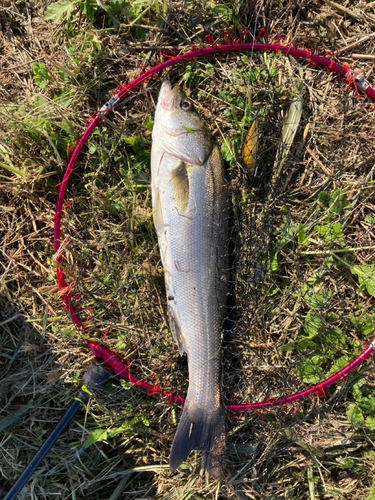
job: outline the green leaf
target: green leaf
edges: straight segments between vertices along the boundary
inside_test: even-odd
[[[307,304],[311,309],[318,310],[322,308],[322,306],[326,306],[329,304],[332,293],[331,291],[327,290],[318,291],[318,288],[315,288],[309,284],[304,283],[302,287],[302,295]]]
[[[228,18],[232,17],[231,16],[231,12],[232,12],[230,8],[223,4],[215,4],[210,2],[206,4],[208,8],[211,11],[214,16],[224,16]]]
[[[194,132],[194,129],[191,127],[186,126],[182,125],[182,128],[186,130],[187,132],[192,133]]]
[[[75,3],[69,0],[62,0],[59,2],[53,3],[48,6],[45,13],[44,20],[50,20],[56,23],[63,17],[65,13],[67,17],[70,17],[74,9]]]
[[[310,347],[314,348],[316,343],[311,340],[310,341],[308,337],[296,341],[288,343],[283,346],[280,347],[280,350],[284,352],[290,351],[296,349],[300,351],[303,351]]]
[[[267,293],[266,296],[269,297],[276,295],[279,291],[279,288],[276,286],[272,286]]]
[[[146,129],[151,131],[153,128],[154,124],[154,120],[153,120],[151,115],[147,115],[145,119],[145,125]]]
[[[94,154],[96,152],[97,148],[96,144],[90,143],[88,145],[88,149],[90,154]]]
[[[185,73],[183,74],[183,78],[185,82],[188,82],[191,78],[193,74],[192,66],[189,64],[187,64],[185,69]]]
[[[355,465],[355,461],[353,459],[349,458],[347,458],[344,462],[343,464],[338,465],[338,468],[343,469],[351,469]]]
[[[370,495],[364,500],[375,500],[375,483],[371,486],[370,493]]]
[[[332,240],[336,240],[337,241],[341,244],[343,245],[344,243],[344,239],[342,229],[342,225],[339,223],[333,223],[330,227],[329,236]]]
[[[373,315],[368,315],[369,314],[356,318],[352,318],[351,320],[354,325],[356,331],[365,335],[369,334],[370,333],[374,330],[375,325],[374,324],[375,316]]]
[[[52,81],[52,79],[49,72],[45,67],[45,63],[34,63],[33,65],[33,69],[34,77],[33,75],[34,83],[41,88],[45,88],[46,84],[46,81]]]
[[[362,289],[366,289],[371,296],[375,297],[375,265],[370,265],[359,265],[351,266],[350,269],[352,273],[357,275],[360,284]]]
[[[375,224],[375,216],[371,215],[367,215],[366,217],[365,215],[365,221],[371,224]]]
[[[99,442],[107,439],[108,435],[108,433],[106,429],[96,429],[96,430],[89,434],[85,441],[84,446],[84,448],[88,448],[89,446],[95,442]]]
[[[138,27],[132,27],[131,30],[132,34],[134,34],[137,39],[140,40],[141,40],[147,37],[149,33],[149,32],[146,28]]]
[[[334,257],[330,255],[326,256],[325,256],[322,263],[322,268],[327,271],[328,270],[330,270],[334,262]]]
[[[297,371],[298,375],[305,383],[309,384],[313,384],[317,383],[321,380],[323,375],[323,371],[320,365],[320,363],[325,361],[325,357],[321,356],[313,356],[312,358],[303,360],[298,364]]]
[[[125,379],[121,379],[120,381],[121,385],[125,390],[129,390],[133,388],[134,387],[132,383],[124,380]]]
[[[39,76],[33,76],[34,82],[39,88],[44,89],[46,86],[46,81],[42,78]]]
[[[366,395],[368,396],[362,398],[360,402],[360,407],[365,410],[373,414],[375,414],[375,396],[371,394]]]
[[[231,142],[229,137],[225,137],[225,139],[222,144],[221,147],[221,152],[224,159],[226,161],[229,163],[231,163],[235,160],[234,159],[233,153],[229,145]]]
[[[56,122],[56,126],[63,130],[68,134],[73,137],[74,137],[74,126],[72,122],[70,121],[65,117],[60,121],[62,122]]]
[[[352,392],[353,396],[357,402],[361,402],[363,400],[363,396],[361,388],[365,383],[365,379],[360,379],[354,383]]]
[[[115,15],[117,16],[121,15],[122,12],[126,5],[127,1],[125,0],[111,0],[111,8]]]
[[[327,200],[328,196],[328,193],[325,191],[321,191],[319,194],[319,201],[323,203]]]
[[[364,417],[361,410],[360,409],[356,404],[353,403],[348,406],[347,411],[347,416],[352,425],[356,426],[360,426],[364,421]]]
[[[371,430],[375,430],[375,417],[372,417],[370,416],[366,418],[366,423],[365,421],[366,427],[367,427]]]
[[[102,1],[103,0],[96,0],[97,5],[106,12],[106,13],[110,19],[114,28],[118,28],[119,24],[115,14],[111,7],[109,5],[105,5]]]
[[[316,225],[314,228],[314,230],[321,234],[321,235],[325,236],[327,232],[328,228],[327,226],[320,225]]]
[[[96,1],[97,0],[81,0],[78,4],[83,13],[87,16],[90,21],[93,22],[95,17],[95,15],[98,9],[98,5]]]
[[[119,427],[111,429],[112,430],[108,431],[108,438],[112,438],[129,430],[129,425],[124,425]]]
[[[344,244],[344,238],[342,230],[342,225],[339,223],[330,223],[326,225],[318,225],[314,227],[314,230],[324,236],[325,240],[329,243],[333,241],[337,241],[342,247]]]
[[[135,147],[139,145],[141,141],[141,137],[139,136],[130,136],[125,138],[125,142],[134,148]]]
[[[305,322],[304,327],[305,332],[308,334],[309,338],[316,336],[319,332],[322,324],[322,320],[319,316],[315,314],[312,316],[310,310],[308,314],[307,314]]]
[[[351,204],[347,199],[347,195],[344,191],[340,189],[336,189],[330,193],[329,200],[329,204],[331,205],[329,209],[329,211],[333,213],[340,214],[344,211],[344,209],[351,206]]]
[[[328,377],[341,369],[348,364],[348,360],[349,361],[347,356],[342,356],[334,362],[331,368],[327,374]]]
[[[270,266],[270,270],[274,272],[278,270],[279,266],[278,265],[278,254],[277,252],[271,257]]]
[[[279,233],[277,237],[277,241],[278,245],[282,248],[292,242],[298,240],[299,243],[307,244],[308,240],[307,241],[307,236],[304,229],[304,226],[300,224],[296,224],[293,220],[288,217],[284,217],[284,223],[281,227]]]
[[[303,226],[301,226],[298,231],[298,241],[299,243],[304,245],[308,245],[309,242],[308,237],[305,231]]]

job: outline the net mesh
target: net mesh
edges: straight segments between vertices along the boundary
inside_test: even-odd
[[[119,105],[113,115],[108,116],[90,138],[87,157],[74,171],[69,182],[67,199],[73,203],[65,209],[62,227],[66,240],[62,264],[69,286],[69,294],[89,337],[103,341],[126,360],[132,372],[168,392],[186,395],[188,382],[187,359],[179,356],[169,330],[163,274],[152,217],[150,185],[150,159],[152,118],[162,78],[181,84],[212,130],[215,140],[220,144],[228,173],[230,231],[228,235],[231,275],[223,342],[222,391],[225,404],[264,401],[296,392],[333,374],[361,352],[372,334],[374,313],[373,235],[371,226],[374,222],[371,129],[364,119],[369,105],[356,95],[358,90],[330,72],[281,54],[248,53],[225,55],[186,62],[169,69]],[[313,427],[323,409],[327,416],[352,387],[344,381],[329,391],[290,406],[233,417],[229,435],[230,459],[235,462],[241,452],[251,452],[249,444],[243,445],[244,434],[264,446],[258,460],[280,440],[280,432],[292,440],[294,429],[309,433],[320,446],[333,430],[328,420]],[[152,407],[155,420],[152,433],[168,433],[171,423],[176,422],[176,410],[165,401],[149,397],[124,381],[120,387],[115,383],[100,401],[108,415],[123,422],[124,415],[148,425],[145,409]],[[246,132],[257,118],[260,139],[255,164],[251,170],[243,163],[242,152]],[[351,382],[372,384],[364,368],[350,376]],[[302,114],[293,115],[292,106],[301,106]],[[80,336],[73,326],[65,334]]]

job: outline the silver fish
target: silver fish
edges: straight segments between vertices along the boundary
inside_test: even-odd
[[[213,143],[210,132],[179,86],[172,88],[171,82],[165,81],[161,88],[156,109],[152,139],[151,178],[154,219],[164,271],[170,327],[181,356],[184,352],[188,355],[189,386],[181,418],[174,439],[170,455],[170,467],[172,472],[184,461],[193,449],[206,449],[204,466],[213,477],[219,477],[225,442],[225,412],[221,397],[219,380],[220,376],[222,318],[227,282],[226,244],[227,240],[227,188],[221,155],[218,146]]]

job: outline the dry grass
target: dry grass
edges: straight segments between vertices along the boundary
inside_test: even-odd
[[[355,90],[335,75],[303,62],[296,64],[292,59],[255,54],[251,59],[227,55],[173,67],[161,76],[183,84],[209,123],[217,141],[236,152],[251,120],[241,127],[244,109],[238,95],[259,118],[260,150],[253,175],[234,159],[229,166],[234,248],[232,302],[236,305],[223,342],[223,396],[227,404],[268,399],[306,386],[357,354],[371,334],[374,319],[374,299],[351,271],[353,265],[374,267],[374,199],[372,110],[367,99],[355,97]],[[107,99],[113,89],[139,75],[141,65],[155,66],[159,51],[170,54],[204,43],[206,32],[218,38],[225,27],[238,37],[246,26],[253,33],[265,25],[269,37],[322,53],[340,53],[340,63],[352,64],[351,49],[341,50],[373,32],[375,15],[372,4],[345,3],[345,13],[330,2],[281,3],[244,2],[219,13],[207,2],[197,10],[192,3],[176,1],[160,5],[161,21],[153,5],[141,18],[127,7],[117,15],[123,26],[114,31],[100,8],[93,25],[76,6],[76,21],[45,22],[43,4],[6,2],[0,10],[1,83],[0,162],[8,168],[0,167],[0,392],[2,412],[0,418],[0,495],[4,496],[73,399],[92,358],[62,306],[56,285],[52,244],[56,190],[67,162],[67,149],[85,128],[85,119]],[[305,401],[298,407],[274,409],[260,415],[253,413],[229,420],[226,460],[219,484],[199,473],[200,453],[193,454],[181,470],[171,475],[166,464],[180,409],[115,379],[76,417],[32,477],[19,498],[97,499],[194,498],[280,499],[367,499],[373,482],[374,452],[373,360],[321,397]],[[63,232],[68,239],[63,264],[83,320],[92,307],[87,327],[93,337],[102,338],[131,362],[134,373],[183,395],[187,386],[187,368],[171,341],[164,298],[163,277],[150,213],[149,160],[151,137],[148,115],[152,117],[161,77],[150,80],[119,105],[88,143],[70,180],[67,198],[73,204],[64,211]],[[280,170],[274,163],[289,104],[300,87],[304,111],[286,164]],[[372,62],[361,61],[353,65],[371,81]],[[355,47],[355,52],[373,53],[374,37]],[[249,105],[247,71],[254,71]],[[85,448],[86,437],[95,431],[96,442]],[[363,418],[353,417],[354,406]],[[35,70],[34,62],[46,65]]]

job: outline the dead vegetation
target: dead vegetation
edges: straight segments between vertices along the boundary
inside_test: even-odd
[[[180,359],[171,340],[164,300],[163,276],[152,223],[149,184],[149,159],[153,110],[162,77],[181,82],[206,119],[227,160],[230,179],[234,244],[232,310],[223,342],[223,392],[226,404],[264,400],[297,390],[328,376],[359,353],[373,334],[374,314],[374,144],[372,103],[341,77],[306,62],[263,53],[223,56],[192,61],[170,69],[144,84],[116,107],[90,139],[70,178],[63,220],[64,264],[76,305],[88,332],[130,360],[133,373],[183,396],[187,386],[186,359]],[[56,194],[68,157],[68,149],[83,131],[86,119],[106,101],[118,84],[131,81],[142,69],[157,64],[159,52],[170,56],[207,42],[205,34],[221,40],[224,28],[238,38],[246,27],[256,38],[264,26],[269,40],[308,48],[322,55],[329,51],[372,83],[373,60],[352,59],[351,53],[372,54],[375,14],[372,2],[324,2],[276,2],[202,3],[199,8],[191,2],[110,3],[117,27],[99,3],[77,2],[69,17],[46,21],[45,3],[6,2],[0,10],[1,33],[0,108],[0,400],[0,495],[4,496],[73,400],[92,357],[66,313],[57,288],[52,245]],[[18,498],[105,499],[183,498],[294,499],[371,499],[373,490],[375,412],[373,363],[372,359],[321,397],[258,414],[230,415],[225,466],[219,484],[199,473],[200,453],[193,454],[177,474],[168,472],[169,451],[180,409],[114,378],[73,420]],[[304,109],[285,165],[278,170],[275,160],[291,100],[300,93]],[[238,150],[255,115],[259,118],[260,150],[252,175],[238,161]]]

